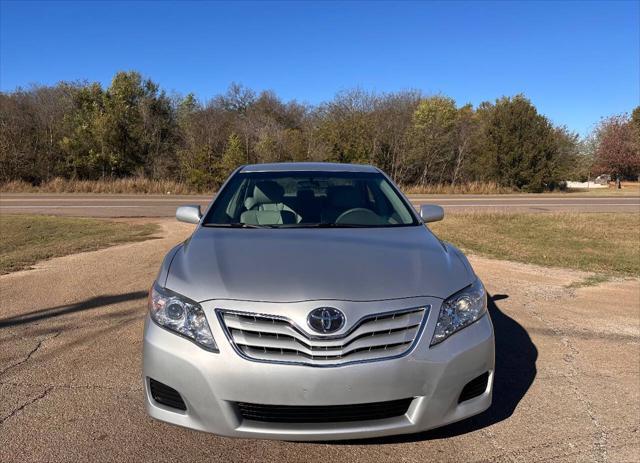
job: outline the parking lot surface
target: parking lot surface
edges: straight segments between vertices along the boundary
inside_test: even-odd
[[[491,312],[496,331],[497,359],[494,406],[476,418],[426,433],[375,440],[328,443],[299,443],[225,438],[167,425],[148,418],[144,411],[141,374],[141,342],[147,292],[166,250],[189,235],[192,226],[162,219],[162,234],[153,240],[54,259],[37,265],[36,269],[0,276],[0,429],[0,461],[197,461],[252,462],[276,461],[369,462],[524,462],[555,461],[637,462],[640,451],[640,282],[636,279],[617,279],[595,286],[568,288],[588,274],[472,257],[471,261],[492,295]]]

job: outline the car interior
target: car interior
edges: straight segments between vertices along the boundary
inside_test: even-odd
[[[283,225],[322,223],[373,225],[385,225],[402,223],[401,219],[380,187],[379,182],[374,181],[346,179],[340,184],[325,184],[297,179],[286,178],[275,180],[247,180],[238,190],[239,197],[231,201],[227,210],[227,215],[233,218],[238,217],[239,223],[257,225]],[[234,204],[241,204],[241,208],[233,207]]]

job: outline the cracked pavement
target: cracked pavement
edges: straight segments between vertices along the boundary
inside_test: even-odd
[[[147,292],[166,250],[190,234],[190,226],[159,218],[164,235],[159,239],[49,260],[31,270],[0,276],[0,421],[0,461],[217,461],[234,462],[291,461],[522,462],[554,461],[636,462],[640,453],[640,282],[636,279],[615,279],[593,287],[567,288],[589,274],[561,269],[551,269],[476,257],[470,259],[493,297],[491,312],[496,330],[497,362],[494,404],[488,412],[464,422],[418,435],[339,443],[300,443],[230,439],[171,426],[149,419],[144,412],[141,377],[141,339]]]

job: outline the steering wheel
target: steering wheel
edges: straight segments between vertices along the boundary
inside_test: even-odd
[[[334,222],[338,224],[341,223],[359,225],[359,224],[366,225],[377,225],[383,223],[380,217],[369,209],[363,208],[353,208],[348,210],[347,210],[340,214]]]

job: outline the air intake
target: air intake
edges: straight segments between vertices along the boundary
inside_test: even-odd
[[[377,420],[401,416],[406,413],[413,399],[408,398],[399,400],[371,403],[346,405],[316,406],[267,405],[247,403],[240,403],[236,404],[242,418],[249,420],[264,422],[291,423],[326,423]]]
[[[174,389],[162,383],[150,378],[149,381],[150,392],[153,399],[160,404],[172,408],[183,411],[186,411],[186,406],[180,394]]]
[[[486,372],[472,380],[466,384],[461,393],[459,398],[458,403],[477,397],[483,394],[486,390],[489,376],[489,372]]]

